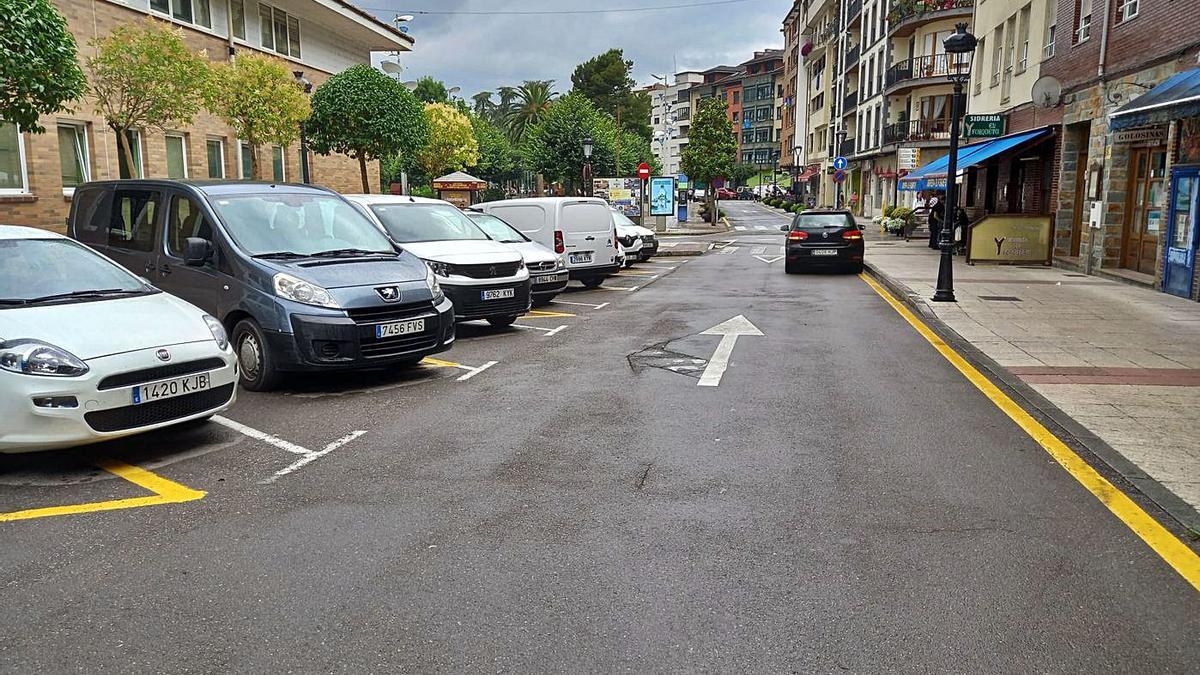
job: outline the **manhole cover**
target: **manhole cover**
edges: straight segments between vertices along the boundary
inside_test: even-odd
[[[1017,302],[1021,302],[1021,299],[1015,296],[978,296],[981,300],[990,301],[1000,301]]]
[[[665,342],[629,355],[627,358],[631,367],[636,374],[647,368],[657,368],[698,379],[706,366],[708,360],[676,352],[665,349]]]

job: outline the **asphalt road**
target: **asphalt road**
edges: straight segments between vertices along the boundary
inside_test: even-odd
[[[791,671],[1051,671],[1194,672],[1200,662],[1200,595],[955,370],[860,278],[841,275],[783,275],[779,218],[752,204],[728,203],[736,242],[685,262],[667,257],[606,284],[616,290],[572,291],[548,309],[561,315],[524,319],[520,329],[465,328],[445,359],[460,364],[408,372],[305,379],[281,394],[243,394],[225,424],[214,423],[78,452],[0,460],[0,512],[144,496],[146,490],[89,465],[100,457],[118,457],[206,496],[183,502],[0,523],[0,672]],[[697,386],[722,337],[700,333],[741,314],[764,334],[739,337],[718,387]]]

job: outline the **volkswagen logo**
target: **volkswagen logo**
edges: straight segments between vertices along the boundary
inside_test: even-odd
[[[829,235],[828,232],[823,232],[822,234],[823,238],[825,238],[827,239]]]
[[[171,353],[166,349],[158,349],[156,352],[156,357],[161,361],[166,362],[171,359]]]
[[[386,287],[378,287],[374,289],[385,302],[395,302],[399,301],[401,296],[400,289],[395,286],[388,286]]]

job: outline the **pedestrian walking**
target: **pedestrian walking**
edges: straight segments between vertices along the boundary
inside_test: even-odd
[[[930,234],[930,237],[928,246],[932,249],[937,249],[940,235],[945,219],[945,206],[942,200],[939,196],[935,195],[929,199],[929,218],[928,222]]]

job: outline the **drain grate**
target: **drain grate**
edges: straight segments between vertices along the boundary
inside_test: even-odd
[[[1021,302],[1022,300],[1015,296],[978,296],[980,300],[991,301],[998,301],[1017,302]]]

